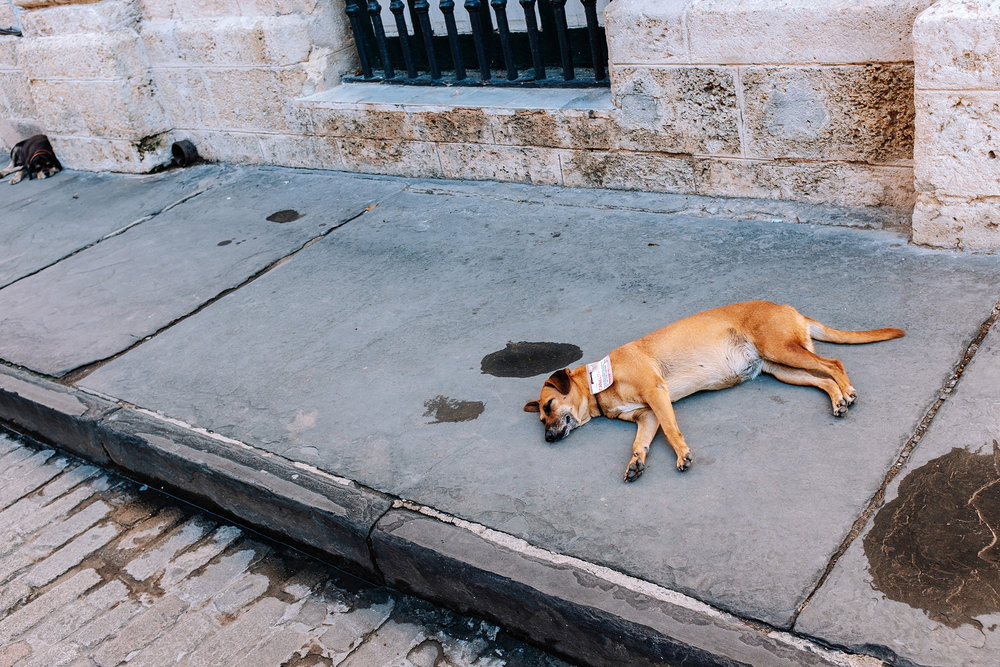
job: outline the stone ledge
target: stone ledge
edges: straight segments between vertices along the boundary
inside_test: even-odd
[[[409,509],[394,509],[379,521],[371,537],[376,563],[390,585],[446,605],[462,613],[481,616],[553,652],[590,665],[651,665],[693,663],[711,665],[847,665],[848,655],[826,650],[790,635],[754,628],[741,620],[685,596],[582,561],[541,550],[510,536],[448,517],[429,516]]]

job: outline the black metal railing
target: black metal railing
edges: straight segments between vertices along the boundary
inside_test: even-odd
[[[344,0],[357,48],[360,68],[346,80],[432,85],[609,86],[605,34],[597,15],[597,0],[569,0],[583,5],[586,27],[574,28],[567,26],[566,0],[518,0],[523,12],[525,30],[512,32],[509,23],[507,0],[464,0],[464,7],[470,22],[469,32],[458,32],[455,0],[439,0],[438,5],[446,35],[435,34],[430,15],[431,5],[428,0],[393,0],[389,3],[396,34],[387,36],[380,3],[376,0]]]

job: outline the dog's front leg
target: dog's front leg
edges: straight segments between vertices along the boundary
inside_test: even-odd
[[[14,165],[13,159],[8,166],[0,170],[0,179],[1,179],[12,173],[16,171],[21,168]]]
[[[635,481],[643,472],[645,468],[645,462],[649,447],[657,431],[659,425],[655,414],[649,410],[643,410],[637,418],[632,419],[637,425],[637,431],[633,446],[633,454],[624,477],[624,481],[629,482]]]
[[[667,386],[663,383],[658,383],[648,396],[644,397],[647,403],[652,409],[670,445],[677,456],[676,468],[680,471],[685,471],[693,460],[690,450],[678,428]]]

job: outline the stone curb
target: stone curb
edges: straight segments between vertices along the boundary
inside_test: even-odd
[[[596,565],[540,549],[514,537],[398,499],[240,443],[11,368],[0,368],[0,421],[13,428],[184,499],[303,549],[348,571],[491,622],[554,653],[586,665],[739,664],[856,666],[873,664],[871,658],[832,651],[790,634],[756,626],[680,594]]]

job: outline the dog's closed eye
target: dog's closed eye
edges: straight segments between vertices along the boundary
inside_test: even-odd
[[[546,416],[549,416],[551,413],[551,407],[554,399],[549,399],[549,400],[545,405],[543,408],[543,411]]]

